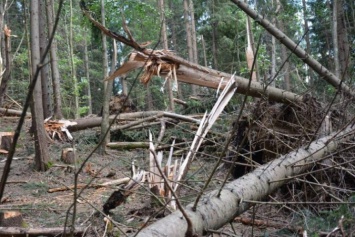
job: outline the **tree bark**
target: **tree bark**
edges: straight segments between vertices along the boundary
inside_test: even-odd
[[[29,228],[9,227],[1,227],[0,230],[0,235],[3,237],[21,237],[48,236],[60,236],[68,234],[69,235],[71,230],[68,227],[65,233],[63,227],[42,228]],[[83,236],[83,234],[86,230],[88,228],[84,227],[75,227],[74,232],[74,236]]]
[[[296,150],[257,168],[252,172],[242,177],[231,182],[223,187],[218,197],[219,190],[215,190],[203,196],[195,212],[192,209],[193,204],[188,205],[185,210],[193,223],[194,233],[200,236],[208,229],[218,229],[235,218],[235,217],[248,210],[253,205],[249,202],[243,202],[243,200],[248,201],[259,201],[268,196],[290,180],[290,177],[301,174],[313,167],[316,162],[320,160],[324,156],[337,149],[340,143],[348,140],[354,138],[355,129],[350,126],[341,131],[339,131],[321,139],[312,142],[308,148],[300,148]],[[138,233],[137,237],[150,236],[160,237],[164,236],[175,237],[184,237],[187,228],[187,224],[180,211],[176,211],[168,216],[150,225]]]
[[[12,60],[11,49],[11,31],[5,24],[5,30],[4,28],[0,28],[0,38],[2,34],[3,35],[4,39],[4,54],[5,52],[4,59],[6,60],[2,60],[0,52],[0,105],[1,106],[5,99],[5,96],[7,91],[8,83],[11,79]],[[2,70],[3,64],[5,61],[5,68],[3,72]],[[1,11],[0,9],[0,13],[1,15]],[[0,39],[0,43],[1,45],[1,41]]]
[[[194,5],[193,0],[189,0],[189,4],[191,23],[191,37],[192,46],[193,62],[198,64],[198,55],[197,42],[196,29],[195,22],[195,18]],[[192,85],[192,94],[193,96],[197,96],[198,92],[198,88],[196,85]]]
[[[22,112],[23,111],[17,110],[2,108],[0,108],[0,115],[3,116],[21,116]],[[31,115],[31,113],[27,112],[26,115],[28,117],[32,116]]]
[[[348,30],[346,26],[345,19],[345,14],[343,8],[344,1],[342,0],[337,0],[337,17],[338,17],[337,21],[338,27],[337,25],[338,37],[338,44],[339,56],[340,76],[345,78],[344,82],[345,81],[349,79],[349,68],[352,62],[351,58],[350,48],[350,44],[348,38]]]
[[[241,0],[230,0],[234,3],[242,10],[251,17],[258,23],[262,26],[274,36],[284,45],[290,50],[305,63],[321,76],[325,80],[337,89],[339,89],[345,94],[351,97],[355,97],[355,92],[349,88],[346,84],[341,82],[336,76],[327,69],[316,60],[305,52],[304,50],[295,43],[281,31],[272,24],[262,16],[257,13]]]
[[[101,132],[100,139],[102,142],[100,146],[99,152],[102,156],[106,150],[106,145],[110,140],[110,135],[108,131],[109,127],[109,103],[111,96],[112,92],[113,80],[108,81],[104,81],[103,107],[102,112]],[[103,64],[103,78],[105,79],[108,75],[108,63],[107,40],[106,35],[102,32],[102,46],[103,50],[102,54]],[[101,0],[101,23],[105,26],[105,4],[104,0]],[[114,39],[113,46],[114,50],[113,55],[113,62],[111,63],[116,64],[117,60],[117,47]],[[113,69],[116,65],[112,65]]]
[[[306,0],[302,0],[303,13],[304,23],[304,31],[305,35],[306,47],[305,52],[308,54],[310,54],[311,50],[310,39],[310,35],[308,22],[308,18],[307,5]],[[313,73],[311,69],[307,68],[306,69],[306,74],[309,79],[311,87],[313,87]]]
[[[56,119],[61,119],[63,118],[62,109],[61,97],[60,82],[60,74],[58,65],[57,52],[57,44],[55,39],[54,37],[50,50],[50,61],[52,77],[53,95],[53,117]],[[53,30],[54,20],[54,15],[53,10],[54,12],[53,0],[46,0],[47,23],[48,27],[48,36],[50,37],[51,34]]]
[[[74,111],[74,116],[75,118],[79,118],[80,117],[79,106],[79,91],[77,79],[76,74],[76,69],[74,61],[74,47],[73,24],[73,0],[70,0],[70,17],[69,34],[69,38],[70,52],[69,50],[70,58],[71,76],[73,83],[75,108]]]
[[[192,27],[193,27],[192,23],[191,14],[192,14],[190,10],[191,10],[189,6],[190,5],[189,0],[185,0],[183,1],[184,13],[184,19],[186,36],[188,53],[188,57],[189,61],[194,62],[195,62],[195,55],[193,45],[193,31]],[[192,93],[192,95],[196,96],[197,92],[196,93],[196,88],[193,84],[191,87]]]
[[[212,9],[212,18],[214,18],[212,22],[211,21],[212,33],[212,46],[213,64],[213,68],[217,70],[218,68],[218,49],[217,44],[218,46],[217,38],[217,34],[218,20],[216,19],[215,12],[215,0],[213,0],[212,3],[213,4]]]
[[[42,99],[43,106],[43,110],[44,118],[46,118],[50,117],[52,113],[51,108],[50,83],[49,68],[49,64],[44,64],[46,65],[42,65],[41,74]],[[47,23],[46,14],[40,14],[39,18],[39,22],[40,44],[40,49],[41,57],[43,55],[48,43],[47,36],[48,35],[46,31],[47,29]],[[44,0],[40,0],[40,12],[45,13],[46,11],[46,6]]]
[[[33,122],[32,124],[34,133],[35,141],[35,168],[39,171],[45,171],[47,168],[47,164],[49,159],[49,155],[47,142],[46,132],[44,128],[44,123],[42,103],[41,81],[39,77],[34,89],[32,97],[32,118]],[[31,51],[32,73],[32,77],[34,76],[37,69],[40,65],[40,56],[39,33],[39,0],[31,0],[30,4],[31,16]]]
[[[84,62],[85,72],[87,83],[87,103],[89,110],[88,109],[88,114],[92,114],[92,102],[91,91],[90,80],[89,63],[88,51],[87,36],[87,29],[85,29],[84,32],[85,32],[84,39]]]
[[[160,13],[161,27],[162,27],[161,34],[161,40],[163,44],[163,49],[167,50],[169,49],[168,45],[167,32],[166,22],[165,11],[165,7],[164,0],[158,0],[158,5]],[[175,111],[174,98],[171,79],[168,79],[167,82],[167,86],[169,102],[169,107],[167,108],[171,111]]]
[[[337,11],[338,4],[338,0],[333,0],[333,5],[332,24],[332,32],[333,44],[334,58],[335,74],[339,79],[340,77],[340,68],[339,59],[338,40],[338,27],[337,29],[338,23],[337,24],[338,18],[338,9]]]
[[[7,2],[3,1],[0,1],[0,85],[2,84],[3,72],[4,63],[3,54],[4,56],[3,52],[2,47],[4,39],[4,35],[2,30],[4,27],[4,19],[5,13],[4,4]],[[0,105],[1,107],[1,102]]]
[[[169,112],[155,111],[143,111],[145,112],[141,112],[125,113],[121,114],[115,119],[118,121],[122,121],[134,119],[146,118],[151,116],[155,116],[160,117],[161,112],[165,118],[166,117],[167,117],[180,120],[198,124],[199,124],[201,120],[193,118],[193,116],[186,116]],[[77,131],[89,128],[97,127],[100,126],[102,119],[101,117],[95,117],[93,118],[82,118],[75,120],[71,121],[78,123],[75,125],[69,126],[68,129],[70,131]],[[108,116],[111,122],[116,116],[114,115],[110,115],[112,116]],[[124,129],[124,126],[118,128]]]

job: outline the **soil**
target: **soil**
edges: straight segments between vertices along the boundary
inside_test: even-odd
[[[33,138],[29,136],[30,120],[27,119],[18,142],[16,151],[0,207],[0,211],[18,211],[22,213],[25,227],[41,228],[70,226],[73,218],[73,190],[67,190],[55,192],[48,192],[49,189],[74,185],[74,175],[82,163],[94,149],[96,144],[98,129],[93,129],[77,132],[73,134],[75,138],[74,146],[76,150],[76,167],[71,167],[60,160],[62,148],[73,147],[73,144],[59,141],[49,144],[51,168],[45,172],[35,172],[33,159],[34,155]],[[113,180],[131,176],[130,170],[133,159],[139,167],[146,169],[148,153],[143,148],[132,151],[125,151],[109,150],[104,156],[94,152],[78,176],[78,184],[85,184],[89,183],[98,184]],[[156,214],[156,208],[152,206],[150,196],[146,188],[142,187],[118,207],[111,211],[111,216],[114,221],[113,229],[107,228],[106,234],[113,232],[113,236],[129,235],[141,228],[148,219],[150,223],[170,212]],[[84,236],[103,236],[106,228],[104,217],[101,213],[103,205],[110,195],[119,188],[115,187],[108,187],[79,189],[80,196],[77,200],[77,207],[75,215],[75,227],[89,227]],[[256,236],[289,236],[290,232],[285,235],[276,228],[254,228],[234,222],[214,233],[211,233],[207,236],[251,236],[251,232]],[[191,169],[194,175],[190,177],[188,185],[193,186],[193,190],[182,190],[182,203],[186,204],[192,201],[198,188],[202,186],[213,163],[208,160],[197,160]],[[268,207],[269,208],[258,208],[256,218],[277,220],[286,226],[290,223],[284,215],[276,209]],[[18,118],[12,117],[0,117],[0,131],[14,131],[17,125]],[[216,187],[224,177],[220,172],[211,188]],[[4,167],[6,156],[0,154],[0,170]],[[252,212],[242,215],[248,217],[252,216]],[[154,218],[149,219],[153,214]]]

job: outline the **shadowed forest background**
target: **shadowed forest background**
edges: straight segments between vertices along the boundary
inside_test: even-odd
[[[84,236],[353,236],[355,227],[355,210],[354,85],[355,3],[350,0],[295,0],[231,1],[165,0],[127,1],[109,0],[65,1],[43,0],[19,1],[1,0],[0,5],[0,158],[1,177],[0,190],[0,236],[40,236],[72,235]]]

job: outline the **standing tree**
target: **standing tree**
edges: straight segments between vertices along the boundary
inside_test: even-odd
[[[84,32],[84,61],[85,75],[87,82],[87,98],[88,110],[88,114],[92,114],[93,113],[92,108],[92,100],[91,93],[90,80],[89,63],[88,49],[87,36],[87,29],[85,29]]]
[[[74,50],[73,21],[73,9],[72,0],[70,0],[70,15],[69,38],[69,42],[70,48],[69,52],[70,56],[71,78],[73,82],[74,92],[75,109],[74,114],[75,118],[79,118],[80,117],[79,106],[79,91],[76,73],[76,69],[74,59],[75,55],[74,54]]]
[[[168,50],[167,30],[166,24],[165,9],[164,0],[158,0],[158,4],[160,13],[161,27],[162,27],[161,32],[161,39],[163,46],[163,50]],[[169,99],[169,110],[171,111],[175,111],[174,100],[173,92],[172,87],[171,78],[170,78],[168,79],[167,80],[167,87]]]
[[[5,15],[5,11],[7,7],[8,3],[8,1],[1,1],[0,4],[0,106],[1,106],[5,98],[5,94],[8,86],[8,81],[10,80],[11,74],[10,72],[11,60],[12,62],[10,52],[11,48],[10,37],[11,31],[4,23]]]
[[[53,39],[50,50],[51,69],[52,77],[53,95],[53,99],[54,103],[53,104],[53,116],[54,118],[59,119],[63,118],[62,109],[61,97],[60,88],[60,75],[58,66],[57,51],[57,44],[55,39]],[[53,5],[53,0],[46,0],[47,26],[48,24],[48,36],[50,37],[51,34],[53,30],[53,21],[54,23],[53,10],[54,6]]]
[[[42,65],[41,72],[41,82],[43,110],[44,118],[46,118],[50,117],[52,112],[51,109],[52,107],[51,102],[50,87],[49,64],[44,64],[46,65]],[[39,23],[40,45],[40,49],[41,57],[43,57],[44,52],[47,45],[48,44],[46,28],[47,28],[47,23],[46,14],[40,14],[39,19]],[[39,4],[40,4],[40,12],[46,12],[46,8],[45,1],[41,0]]]
[[[110,140],[110,136],[109,132],[107,132],[109,128],[109,103],[112,92],[113,79],[109,81],[104,81],[104,90],[102,116],[101,129],[101,133],[100,140],[102,140],[100,147],[99,153],[103,155],[106,149],[106,145],[109,141]],[[102,40],[103,72],[103,79],[105,79],[108,75],[108,66],[107,47],[106,36],[103,32],[102,35]],[[104,0],[101,0],[101,22],[104,26],[105,24],[105,7]]]
[[[49,160],[49,154],[47,142],[46,132],[44,128],[44,123],[42,101],[42,93],[40,75],[38,75],[39,77],[35,86],[32,98],[31,111],[32,109],[32,124],[34,133],[35,151],[35,166],[36,170],[41,171],[45,171],[47,168],[47,164]],[[30,20],[31,20],[30,28],[31,34],[30,33],[31,41],[31,63],[32,61],[31,69],[32,81],[38,67],[40,67],[40,50],[39,39],[40,35],[39,30],[39,6],[40,8],[39,0],[31,0],[30,7],[31,16]]]

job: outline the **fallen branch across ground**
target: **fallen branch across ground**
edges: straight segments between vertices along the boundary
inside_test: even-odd
[[[200,120],[193,117],[197,115],[189,115],[191,116],[177,114],[169,112],[161,111],[141,111],[143,112],[123,113],[118,116],[117,115],[116,121],[126,121],[130,120],[141,119],[142,123],[145,122],[144,119],[145,118],[157,116],[157,118],[162,116],[178,120],[186,121],[189,122],[199,124]],[[97,127],[101,125],[102,117],[90,117],[86,118],[83,118],[71,121],[78,123],[75,125],[69,126],[68,129],[70,132],[75,131],[81,130],[89,128]],[[112,121],[116,116],[114,115],[109,116],[110,121]]]
[[[224,186],[221,190],[215,190],[204,195],[198,204],[196,211],[192,210],[193,203],[184,208],[193,224],[194,234],[201,235],[207,230],[212,229],[216,230],[232,220],[237,216],[246,211],[253,205],[249,202],[245,202],[242,200],[251,200],[258,201],[266,197],[291,180],[293,176],[302,174],[314,166],[315,163],[331,152],[335,151],[342,142],[342,146],[351,146],[345,142],[354,137],[355,127],[349,126],[343,130],[317,140],[313,142],[306,148],[300,148],[268,163],[259,167],[252,172],[237,179]],[[176,211],[170,215],[154,223],[140,231],[136,236],[139,237],[153,236],[158,237],[166,236],[173,237],[184,237],[187,229],[187,224],[180,211]]]
[[[130,180],[130,178],[126,177],[127,178],[123,178],[116,180],[110,181],[100,184],[90,184],[89,186],[86,184],[79,184],[75,187],[78,189],[85,188],[100,188],[109,186],[114,185],[118,185],[128,183]],[[75,186],[73,185],[69,185],[71,186],[65,186],[61,187],[53,188],[48,189],[49,194],[50,193],[63,191],[74,190]]]
[[[66,235],[70,233],[70,229],[68,227],[64,233],[64,231],[63,227],[45,228],[29,228],[9,227],[0,227],[0,236],[3,237],[20,237],[47,236],[59,236]],[[85,227],[76,227],[73,232],[75,237],[76,236],[83,236],[84,233],[87,228]]]
[[[0,115],[3,116],[20,116],[22,114],[22,110],[17,110],[4,108],[0,108]],[[26,116],[29,117],[31,116],[31,113],[26,113]]]

